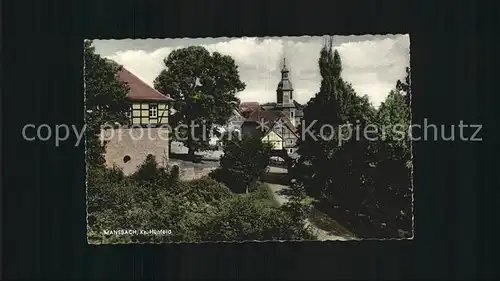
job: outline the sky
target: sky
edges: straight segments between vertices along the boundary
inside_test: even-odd
[[[232,56],[238,66],[241,80],[247,84],[245,90],[237,94],[241,101],[257,101],[263,103],[276,101],[276,89],[281,76],[280,72],[284,56],[290,72],[290,78],[294,88],[294,99],[300,103],[306,103],[318,91],[321,79],[318,66],[319,53],[325,37],[317,36],[304,36],[300,37],[268,37],[258,38],[254,37],[232,38],[127,39],[121,40],[93,40],[97,53],[104,57],[115,60],[151,86],[156,77],[164,67],[163,60],[174,49],[197,45],[203,46],[209,50]],[[343,67],[342,78],[352,84],[358,95],[367,95],[374,106],[378,107],[388,94],[395,86],[398,79],[403,79],[405,75],[405,67],[409,66],[410,58],[410,35],[362,35],[360,36],[334,36],[333,47],[339,52]]]

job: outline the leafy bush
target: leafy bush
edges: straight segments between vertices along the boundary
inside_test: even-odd
[[[143,163],[138,166],[136,172],[132,176],[132,178],[141,183],[155,183],[156,181],[160,181],[164,179],[164,178],[168,178],[168,174],[165,168],[159,166],[154,155],[148,154],[145,159]]]
[[[183,242],[206,241],[315,239],[305,227],[303,221],[286,208],[277,208],[275,204],[271,204],[273,198],[266,185],[255,181],[249,184],[250,193],[238,195],[233,193],[223,184],[209,177],[188,181],[178,181],[175,169],[168,170],[157,166],[154,157],[147,157],[136,173],[129,177],[124,176],[122,170],[115,168],[90,168],[88,172],[88,235],[90,243],[163,242]],[[173,234],[161,236],[133,235],[106,235],[102,231],[120,229],[171,230]]]
[[[199,227],[199,232],[204,234],[203,240],[210,241],[244,241],[256,240],[260,241],[265,240],[299,240],[304,239],[313,240],[314,236],[307,230],[302,222],[297,222],[286,212],[277,208],[270,208],[254,203],[254,200],[250,197],[238,195],[224,202],[216,212],[209,213],[206,218]]]
[[[149,154],[144,161],[144,162],[139,165],[135,173],[130,176],[130,179],[140,185],[149,185],[173,194],[178,194],[182,192],[182,187],[179,180],[179,168],[175,166],[171,168],[165,168],[158,165],[156,159],[153,155]]]
[[[202,178],[184,182],[182,184],[183,196],[189,200],[189,202],[196,204],[204,203],[205,204],[210,204],[222,200],[230,198],[232,195],[231,191],[224,185],[209,177],[202,177]]]
[[[110,182],[108,183],[102,183],[97,186],[89,186],[88,204],[88,224],[89,230],[99,233],[104,230],[127,229],[142,228],[148,220],[150,207],[144,202],[139,202],[135,196],[136,190],[142,188],[128,183],[116,183]]]

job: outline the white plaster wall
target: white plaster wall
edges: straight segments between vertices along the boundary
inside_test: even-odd
[[[159,165],[167,167],[168,163],[168,143],[167,139],[168,133],[168,128],[122,128],[118,129],[107,129],[102,131],[101,138],[108,141],[105,155],[106,165],[110,167],[114,164],[123,169],[124,174],[128,175],[136,171],[137,167],[142,164],[148,154],[154,155]],[[124,164],[124,157],[128,155],[132,159]],[[143,135],[141,139],[141,130]]]

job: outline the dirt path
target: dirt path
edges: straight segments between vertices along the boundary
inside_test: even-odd
[[[288,188],[288,186],[277,184],[267,183],[273,194],[276,200],[279,204],[280,206],[288,202],[288,199],[286,195],[284,195],[281,193],[283,190]]]
[[[310,227],[315,235],[317,236],[318,240],[323,241],[335,240],[338,241],[344,241],[348,240],[348,238],[335,235],[331,234],[328,232],[324,230],[317,227],[313,224],[307,219],[306,220],[306,225]],[[285,204],[288,200],[287,196],[282,194],[282,190],[290,188],[288,186],[277,184],[267,183],[275,198],[277,202],[281,205]]]

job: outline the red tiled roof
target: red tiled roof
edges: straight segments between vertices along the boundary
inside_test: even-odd
[[[258,110],[263,110],[258,102],[244,102],[239,105],[239,111],[241,115],[245,118],[249,118],[254,112]]]
[[[171,101],[173,100],[170,96],[161,94],[161,93],[148,85],[136,76],[123,67],[118,72],[118,79],[123,82],[127,84],[130,89],[128,93],[127,98],[131,100],[142,101]]]
[[[260,107],[260,104],[257,102],[242,102],[240,105],[240,107],[251,107],[255,108],[256,107]]]
[[[272,122],[276,121],[279,117],[278,115],[270,111],[259,109],[251,112],[251,114],[247,117],[247,121],[261,122],[260,121]]]
[[[280,112],[274,112],[269,110],[257,109],[252,112],[247,118],[246,116],[246,122],[250,122],[265,123],[266,127],[270,129],[280,120],[286,126],[294,133],[298,130],[291,122],[287,116]],[[266,133],[268,132],[263,132]]]

